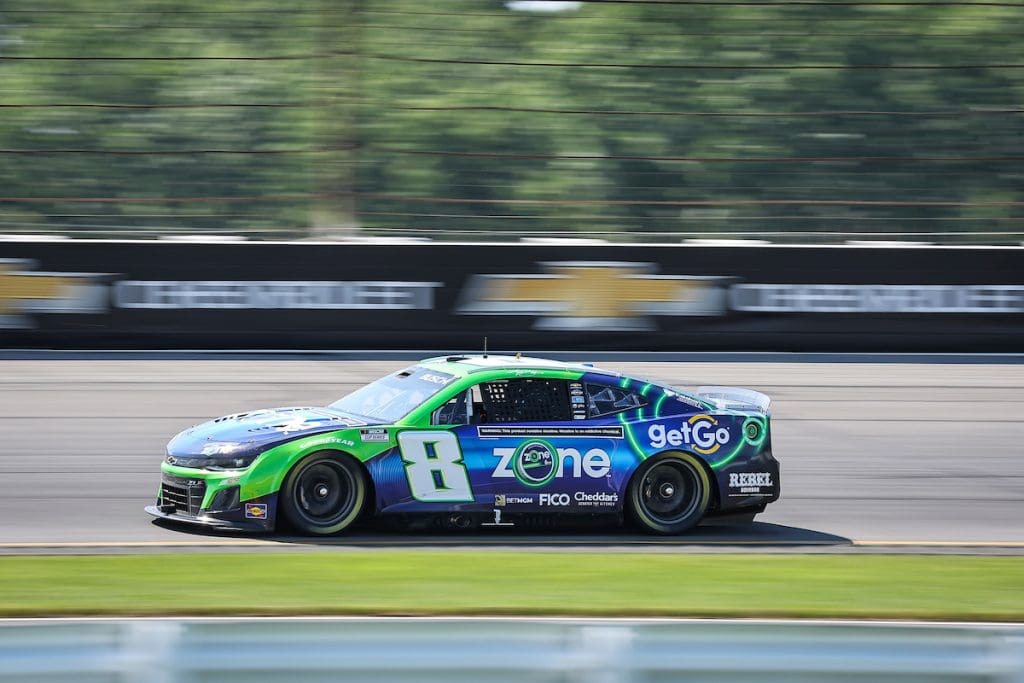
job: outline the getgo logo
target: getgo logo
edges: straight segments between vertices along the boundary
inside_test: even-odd
[[[699,414],[692,417],[682,423],[680,429],[668,429],[662,424],[651,425],[648,430],[648,436],[651,447],[660,449],[667,445],[676,446],[690,446],[698,453],[705,455],[713,454],[730,441],[730,434],[726,428],[717,426],[719,422],[713,417],[706,414]]]

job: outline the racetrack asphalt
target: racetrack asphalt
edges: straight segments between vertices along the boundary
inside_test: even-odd
[[[782,498],[750,525],[706,526],[679,538],[650,537],[628,529],[551,533],[424,534],[365,529],[325,541],[280,537],[215,534],[155,523],[141,509],[155,499],[164,444],[177,432],[204,419],[260,407],[325,404],[384,373],[406,366],[408,361],[268,360],[102,360],[0,360],[0,554],[320,549],[325,550],[403,546],[656,551],[985,552],[1024,554],[1024,365],[931,363],[607,362],[601,366],[685,386],[729,384],[762,390],[773,398],[773,447],[782,467]]]

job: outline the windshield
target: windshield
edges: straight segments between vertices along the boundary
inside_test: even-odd
[[[382,378],[330,404],[330,408],[382,423],[395,423],[456,379],[453,375],[416,366]]]

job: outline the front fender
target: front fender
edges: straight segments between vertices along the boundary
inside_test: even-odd
[[[342,431],[314,435],[294,440],[267,450],[258,458],[241,482],[241,499],[245,500],[278,492],[287,474],[300,460],[313,453],[323,451],[334,451],[350,456],[363,463],[375,456],[392,448],[394,436],[392,430],[388,430],[388,441],[363,443],[358,429],[347,429]]]

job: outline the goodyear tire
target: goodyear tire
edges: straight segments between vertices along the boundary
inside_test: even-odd
[[[710,482],[705,469],[695,456],[685,453],[671,453],[649,459],[640,466],[632,479],[627,496],[628,506],[633,518],[647,531],[662,534],[679,534],[692,528],[699,523],[708,507],[710,496]]]
[[[329,535],[341,532],[354,522],[359,516],[367,499],[367,480],[362,468],[349,456],[338,453],[321,452],[312,454],[301,461],[288,473],[281,490],[282,500],[282,510],[286,518],[298,532],[313,535]]]

